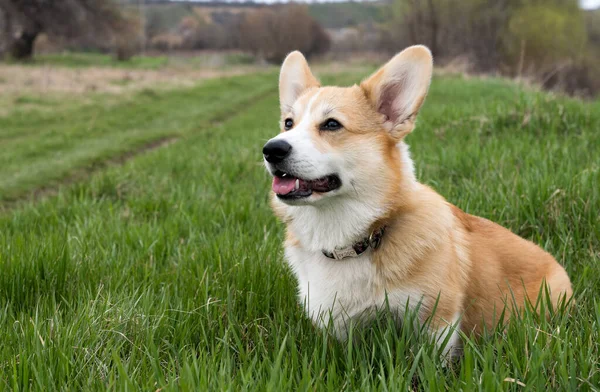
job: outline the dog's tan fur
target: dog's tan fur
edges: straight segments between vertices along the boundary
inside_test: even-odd
[[[397,144],[413,130],[417,114],[426,96],[427,87],[418,93],[411,106],[406,108],[403,117],[394,121],[380,111],[380,101],[394,59],[358,86],[347,88],[330,87],[320,88],[305,62],[299,60],[296,69],[307,82],[298,99],[302,111],[306,109],[309,101],[330,102],[335,116],[345,125],[342,132],[320,132],[316,126],[311,136],[319,151],[350,152],[359,144],[376,142],[385,163],[378,174],[385,190],[385,201],[381,204],[386,213],[371,224],[371,228],[387,225],[385,236],[379,248],[373,253],[369,261],[378,267],[377,291],[390,292],[397,288],[416,287],[423,293],[423,318],[428,318],[437,301],[434,324],[442,326],[452,320],[456,314],[461,314],[461,329],[467,333],[480,333],[484,327],[493,328],[506,304],[508,316],[513,303],[521,307],[529,300],[535,303],[544,281],[551,292],[552,301],[555,306],[561,297],[570,297],[572,293],[569,277],[553,257],[531,242],[486,219],[470,215],[449,203],[432,189],[419,183],[413,184],[405,177],[404,162]],[[429,51],[421,47],[413,47],[401,54],[403,63],[426,67],[432,63]],[[288,213],[286,206],[274,199],[273,206],[278,216],[288,224],[292,218]],[[288,225],[286,247],[303,247],[302,243]],[[302,119],[303,113],[290,113],[291,107],[282,97],[282,120],[291,116]],[[285,91],[286,86],[279,85]]]

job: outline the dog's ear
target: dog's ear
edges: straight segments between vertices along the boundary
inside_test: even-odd
[[[320,85],[318,81],[313,75],[304,56],[298,51],[294,51],[287,56],[282,65],[280,73],[279,82],[280,105],[282,113],[288,113],[294,103],[303,92],[309,88],[314,87],[319,87]]]
[[[361,83],[361,87],[365,92],[368,98],[377,111],[385,116],[385,126],[393,137],[400,139],[412,131],[418,112],[426,97],[432,76],[433,62],[432,55],[428,48],[419,45],[410,47],[395,56],[391,60],[372,75]]]

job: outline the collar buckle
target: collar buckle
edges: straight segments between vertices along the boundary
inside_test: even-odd
[[[383,226],[377,230],[373,230],[370,234],[368,238],[368,243],[370,247],[374,250],[378,248],[380,246],[383,235],[385,230],[385,226]]]

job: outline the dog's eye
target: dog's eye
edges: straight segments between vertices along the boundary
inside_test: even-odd
[[[333,119],[327,119],[320,127],[320,129],[324,131],[333,131],[338,130],[342,128],[342,126],[337,120]]]
[[[284,121],[284,126],[285,130],[288,130],[292,128],[294,124],[292,119],[289,118]]]

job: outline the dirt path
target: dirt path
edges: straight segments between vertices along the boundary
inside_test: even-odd
[[[75,68],[47,66],[29,66],[0,64],[0,94],[51,94],[55,93],[84,94],[94,92],[118,94],[150,87],[154,88],[158,86],[171,87],[182,87],[194,85],[198,80],[256,72],[261,68],[248,66],[229,68],[224,70],[212,69],[173,68],[167,67],[163,69],[153,70],[126,69],[105,67]]]

